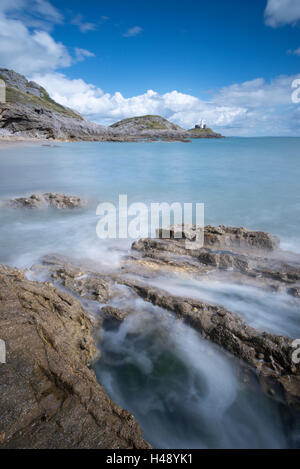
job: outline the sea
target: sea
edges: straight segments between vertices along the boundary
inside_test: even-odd
[[[0,263],[28,269],[45,254],[56,253],[79,259],[89,259],[97,263],[101,272],[117,270],[129,252],[133,238],[99,239],[96,229],[99,219],[98,204],[109,203],[118,207],[119,195],[127,195],[128,204],[143,203],[148,207],[153,203],[204,204],[205,224],[239,226],[271,233],[280,237],[282,250],[300,253],[300,138],[233,138],[203,139],[185,142],[140,142],[136,143],[96,142],[0,146],[0,201],[48,192],[55,192],[77,195],[88,200],[88,208],[70,211],[44,210],[14,210],[0,202]],[[276,402],[264,394],[251,370],[220,348],[202,338],[200,334],[165,311],[133,297],[134,309],[140,312],[129,317],[119,327],[110,325],[98,332],[101,357],[95,365],[97,379],[116,403],[132,412],[141,426],[145,438],[156,448],[300,448],[300,417],[280,402]],[[157,285],[172,294],[188,296],[223,306],[241,315],[254,328],[300,339],[300,301],[283,293],[272,293],[253,287],[224,282],[178,277],[156,279]],[[101,304],[87,305],[93,314],[101,313]]]

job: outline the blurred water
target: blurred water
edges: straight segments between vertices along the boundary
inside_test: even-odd
[[[121,258],[130,248],[131,240],[102,241],[96,237],[96,205],[100,202],[118,202],[118,194],[127,194],[129,202],[205,202],[205,223],[239,226],[268,231],[281,237],[283,247],[300,252],[300,138],[275,138],[253,139],[230,138],[222,140],[203,140],[190,143],[71,143],[50,147],[36,146],[0,148],[0,199],[46,192],[60,192],[82,196],[90,201],[88,210],[65,211],[43,210],[37,211],[11,210],[0,206],[0,262],[23,267],[32,265],[42,255],[55,252],[99,262],[101,268],[118,268]],[[146,438],[157,447],[283,447],[299,445],[299,431],[287,424],[287,412],[262,395],[258,387],[247,387],[237,379],[234,361],[186,326],[178,324],[164,312],[153,309],[141,305],[141,316],[127,319],[119,329],[106,329],[103,336],[102,357],[97,366],[97,375],[114,400],[135,414],[142,426]],[[185,294],[220,304],[242,315],[255,327],[294,336],[300,331],[298,302],[291,304],[285,296],[257,291],[251,288],[210,282],[197,284],[178,279],[159,284],[173,293]],[[157,314],[162,315],[163,327],[157,320]]]
[[[202,339],[200,335],[189,327],[169,316],[163,311],[150,305],[146,309],[140,304],[140,312],[127,318],[119,328],[105,327],[102,333],[101,347],[102,355],[95,369],[98,378],[114,401],[133,412],[141,426],[146,439],[156,448],[281,448],[296,447],[300,445],[300,429],[295,420],[289,421],[290,417],[287,409],[265,397],[255,379],[244,366],[243,373],[238,373],[238,363],[212,344]]]
[[[0,260],[8,262],[17,262],[14,253],[39,251],[50,248],[54,238],[59,247],[71,253],[78,250],[78,243],[83,243],[81,250],[93,244],[96,250],[98,243],[95,234],[96,222],[95,207],[98,202],[109,201],[117,203],[119,194],[128,194],[128,203],[137,202],[205,202],[205,223],[240,226],[268,231],[281,236],[284,247],[300,250],[300,138],[229,138],[218,140],[203,140],[190,143],[68,143],[53,147],[36,146],[0,148],[0,198],[21,196],[35,192],[59,192],[72,193],[87,197],[94,203],[90,212],[73,215],[57,214],[11,214],[0,208],[1,224],[0,238],[3,244],[0,250]],[[86,244],[82,238],[89,239]],[[13,237],[11,242],[8,233]],[[28,236],[28,230],[33,232]]]

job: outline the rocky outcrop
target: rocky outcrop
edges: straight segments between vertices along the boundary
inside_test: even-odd
[[[173,139],[185,141],[189,141],[190,138],[219,138],[222,136],[208,129],[206,133],[192,133],[188,131],[160,116],[154,115],[144,115],[146,116],[141,116],[124,119],[110,126],[111,129],[118,131],[118,133],[126,135],[139,136],[149,139],[162,139],[168,141],[172,141]]]
[[[11,70],[0,68],[0,78],[6,82],[6,103],[0,103],[0,137],[8,138],[9,136],[28,138],[46,139],[96,141],[114,141],[125,142],[145,139],[149,141],[160,139],[171,141],[189,141],[189,138],[197,138],[201,135],[192,135],[187,131],[159,116],[145,116],[126,119],[108,127],[96,124],[85,119],[78,113],[54,101],[43,87],[34,82],[28,80],[23,76]],[[211,131],[205,137],[220,137]]]
[[[0,265],[0,324],[1,338],[6,344],[7,355],[5,364],[0,364],[1,371],[0,376],[0,448],[107,448],[111,449],[124,448],[150,448],[142,436],[140,428],[130,413],[121,409],[110,400],[102,387],[97,381],[94,373],[89,367],[95,355],[96,350],[92,334],[92,322],[78,300],[66,293],[58,290],[50,283],[40,283],[27,280],[21,271]]]
[[[13,199],[8,201],[7,205],[14,208],[22,208],[37,209],[45,208],[49,207],[61,210],[64,209],[68,209],[81,208],[87,205],[85,201],[76,196],[62,194],[52,193],[46,193],[41,195],[33,194],[29,197],[25,197]]]
[[[238,314],[222,306],[170,293],[151,281],[167,274],[168,278],[179,271],[185,275],[198,278],[222,273],[222,279],[242,283],[250,283],[262,289],[285,290],[296,297],[300,289],[300,256],[279,251],[279,239],[266,233],[237,228],[208,226],[205,230],[204,245],[199,251],[186,249],[185,240],[195,238],[195,228],[190,226],[184,234],[184,239],[176,239],[179,227],[171,227],[172,239],[143,239],[133,243],[133,248],[118,272],[102,273],[92,261],[74,260],[58,255],[47,255],[27,272],[27,277],[19,270],[0,265],[0,322],[1,338],[7,345],[7,363],[1,365],[0,383],[2,391],[0,397],[0,448],[146,448],[150,446],[142,439],[141,432],[132,415],[116,406],[98,383],[90,366],[97,352],[92,334],[93,326],[101,327],[102,321],[108,321],[116,326],[132,314],[140,314],[145,301],[164,309],[200,332],[205,339],[211,341],[239,359],[241,367],[246,363],[257,377],[264,391],[273,399],[300,408],[300,365],[291,359],[294,351],[292,338],[254,329]],[[90,316],[82,305],[92,303],[91,311],[97,310],[97,316]],[[28,280],[28,278],[42,278],[51,281],[42,283]]]
[[[137,133],[142,133],[146,131],[173,131],[186,132],[183,128],[170,122],[166,119],[158,115],[147,115],[143,116],[140,116],[124,119],[115,123],[110,126],[110,128],[132,134]]]
[[[222,138],[222,135],[213,131],[212,129],[208,128],[203,129],[201,128],[192,128],[194,129],[189,129],[188,131],[190,135],[190,138]]]
[[[278,249],[280,244],[279,238],[275,236],[265,232],[249,230],[243,227],[230,227],[222,225],[216,226],[207,225],[204,230],[204,245],[207,247],[211,246],[222,249],[232,248],[236,249],[239,248],[244,251],[255,248],[260,250],[271,251]],[[195,241],[197,237],[201,234],[201,230],[194,225],[185,224],[187,225],[172,225],[167,229],[157,229],[157,237],[160,238],[183,239],[191,241]]]
[[[77,140],[103,140],[108,133],[106,127],[98,125],[80,118],[67,115],[56,110],[48,109],[40,105],[13,103],[8,102],[5,104],[0,104],[0,135],[4,130],[6,134],[44,139]]]
[[[225,280],[248,284],[274,291],[283,291],[297,297],[300,287],[300,256],[294,253],[285,252],[280,250],[278,237],[263,232],[249,230],[242,228],[220,226],[216,227],[206,226],[204,232],[204,246],[199,249],[187,249],[185,242],[187,238],[192,243],[196,238],[196,229],[191,225],[183,232],[181,227],[170,226],[170,239],[164,239],[166,229],[157,231],[159,238],[154,239],[146,238],[133,243],[132,248],[142,254],[142,258],[131,258],[131,263],[145,269],[153,270],[154,266],[162,271],[167,271],[179,269],[189,272],[204,275],[217,269],[221,271]],[[130,259],[127,268],[130,272]],[[182,234],[182,238],[177,237]]]
[[[280,258],[283,254],[279,249],[279,239],[266,233],[251,231],[244,228],[218,227],[207,226],[205,230],[204,247],[199,250],[186,249],[184,239],[142,239],[134,243],[132,253],[124,260],[123,265],[118,274],[102,274],[93,270],[92,266],[56,256],[45,256],[40,266],[35,266],[33,271],[39,274],[45,269],[50,278],[78,296],[95,300],[102,304],[102,319],[121,322],[134,312],[139,315],[140,303],[135,309],[133,300],[128,301],[121,286],[126,286],[133,293],[144,300],[171,312],[201,333],[203,337],[217,344],[225,350],[251,366],[258,376],[263,388],[275,399],[283,400],[292,405],[300,406],[300,366],[293,362],[292,355],[294,351],[292,339],[267,332],[257,330],[249,325],[241,316],[221,306],[190,298],[173,295],[151,284],[152,279],[173,275],[179,272],[192,278],[204,277],[208,275],[212,278],[222,271],[222,280],[254,285],[259,288],[275,291],[282,290],[295,296],[300,287],[300,259],[293,254],[290,263]],[[184,237],[191,239],[195,236],[195,227],[189,227]],[[171,227],[172,234],[178,233],[178,228]],[[227,251],[219,250],[225,246]]]

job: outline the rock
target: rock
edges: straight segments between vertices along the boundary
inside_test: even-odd
[[[86,280],[86,296],[100,302],[115,300],[125,306],[121,309],[109,304],[101,308],[103,318],[120,322],[124,320],[133,312],[138,312],[129,305],[134,305],[133,298],[128,302],[121,297],[116,285],[125,285],[135,292],[140,298],[155,305],[172,312],[181,320],[185,320],[189,325],[201,333],[203,337],[217,344],[254,368],[259,375],[264,389],[267,389],[266,380],[270,380],[278,385],[287,402],[300,405],[300,387],[296,387],[299,379],[299,366],[294,365],[291,358],[293,352],[292,339],[256,330],[248,325],[239,315],[221,307],[189,298],[177,297],[140,281],[134,280],[126,275],[128,271],[121,269],[119,275],[103,275],[84,267],[80,268],[73,262],[57,256],[49,256],[43,260],[52,278],[63,283],[66,288],[78,294],[76,279],[82,277]],[[93,283],[96,278],[100,285],[105,285],[101,300],[94,295]],[[152,240],[159,242],[165,242],[161,240]],[[160,269],[154,272],[160,274]],[[170,270],[174,272],[172,265]]]
[[[104,306],[101,311],[104,317],[104,319],[115,320],[118,322],[122,322],[132,313],[115,307],[109,306]]]
[[[191,138],[222,138],[224,137],[220,134],[216,133],[209,128],[201,129],[203,128],[196,128],[196,127],[187,131],[189,132]]]
[[[0,400],[0,448],[94,448],[125,449],[150,448],[143,438],[141,431],[133,416],[127,411],[121,409],[110,400],[101,385],[97,382],[94,372],[88,367],[94,357],[96,350],[91,331],[92,323],[79,301],[68,294],[58,290],[51,283],[40,283],[27,280],[21,271],[0,265],[0,323],[1,339],[5,341],[7,352],[6,364],[1,364],[0,383],[1,387]]]
[[[52,280],[61,284],[66,288],[78,296],[88,299],[98,301],[101,303],[107,303],[112,296],[113,290],[113,283],[109,278],[91,271],[87,268],[82,268],[74,263],[70,263],[70,260],[61,256],[46,256],[42,259],[42,263],[49,265],[49,274]]]
[[[26,138],[53,139],[72,141],[80,140],[87,141],[114,141],[123,142],[143,140],[152,141],[159,139],[170,141],[178,141],[187,142],[191,136],[197,138],[205,135],[192,135],[187,131],[159,116],[145,116],[127,119],[107,127],[93,123],[85,119],[77,112],[59,104],[52,99],[44,88],[36,83],[29,81],[23,76],[11,70],[0,68],[0,78],[6,82],[6,103],[0,103],[0,135],[5,137],[14,136]],[[208,130],[206,137],[219,137],[220,135]]]
[[[57,209],[66,209],[81,208],[87,205],[85,201],[76,196],[62,194],[48,193],[44,193],[46,194],[38,195],[34,194],[27,198],[23,197],[14,199],[8,201],[8,205],[14,208],[28,208],[32,209],[37,208],[44,208],[49,207]]]
[[[299,298],[300,298],[300,285],[298,285],[294,287],[288,289],[288,293],[293,296]]]
[[[268,233],[254,232],[241,228],[222,227],[209,227],[203,248],[196,250],[185,249],[185,240],[188,236],[192,240],[193,233],[185,233],[185,239],[142,239],[133,243],[132,252],[124,261],[118,274],[103,274],[81,261],[75,262],[69,259],[53,255],[43,259],[42,264],[52,279],[79,296],[95,300],[102,305],[101,313],[104,319],[123,321],[133,312],[137,313],[141,303],[135,302],[129,290],[142,299],[175,314],[179,320],[183,320],[202,334],[205,339],[210,340],[252,367],[258,376],[265,392],[276,385],[275,399],[283,398],[290,404],[300,406],[300,373],[299,366],[292,363],[292,339],[265,332],[261,332],[248,325],[239,315],[219,306],[205,302],[173,295],[149,285],[149,279],[159,279],[166,274],[169,280],[175,274],[208,280],[215,277],[225,282],[245,284],[272,291],[298,290],[299,284],[294,282],[300,277],[300,256],[280,251],[277,238],[273,239]],[[223,275],[218,277],[220,270]],[[226,245],[226,250],[220,247]]]
[[[280,386],[286,401],[300,408],[300,366],[294,367],[292,360],[293,349],[292,344],[292,339],[264,332],[260,332],[249,326],[245,322],[240,316],[219,306],[213,305],[187,298],[173,296],[164,291],[130,279],[121,279],[125,284],[133,289],[140,297],[154,305],[173,312],[178,317],[185,320],[189,325],[201,333],[204,338],[210,340],[256,369],[262,381],[271,379]]]
[[[278,249],[280,244],[279,238],[268,233],[264,232],[248,230],[243,227],[229,227],[221,225],[216,227],[207,224],[204,229],[204,246],[209,247],[217,247],[222,249],[229,248],[253,249],[254,248],[268,251],[272,251]],[[157,229],[157,238],[186,239],[192,241],[196,240],[196,235],[201,234],[201,230],[194,225],[186,224],[188,225],[171,225],[169,229]]]
[[[150,140],[158,139],[162,139],[165,141],[171,141],[175,140],[179,141],[188,142],[190,138],[218,138],[223,137],[219,134],[217,134],[210,129],[203,133],[196,132],[192,133],[158,115],[147,115],[143,116],[139,116],[125,119],[111,125],[110,128],[121,134],[131,135],[144,137]]]
[[[232,280],[236,283],[247,284],[274,291],[284,291],[295,297],[299,297],[300,285],[300,256],[294,253],[290,253],[280,250],[280,239],[268,233],[252,231],[245,228],[237,228],[221,226],[216,227],[206,226],[204,232],[204,244],[202,248],[189,250],[186,246],[186,240],[193,242],[196,238],[195,227],[170,226],[170,239],[163,238],[168,234],[166,230],[157,230],[158,239],[146,238],[138,240],[132,244],[132,249],[142,256],[132,256],[127,262],[127,271],[134,271],[135,265],[151,274],[156,269],[162,272],[181,270],[200,275],[211,273],[217,269],[226,271],[226,277],[228,281]]]
[[[217,227],[209,226],[205,226],[204,237],[204,242],[205,246],[210,246],[222,248],[228,248],[254,249],[252,248],[268,251],[278,250],[280,242],[279,238],[268,233],[257,231],[248,230],[245,228],[235,228],[221,225]]]

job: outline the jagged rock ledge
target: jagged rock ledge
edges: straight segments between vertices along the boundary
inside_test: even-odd
[[[103,320],[109,318],[119,322],[134,312],[139,314],[141,310],[135,310],[133,301],[127,299],[121,286],[127,287],[132,294],[167,310],[186,321],[206,338],[251,366],[256,373],[264,389],[274,391],[274,398],[282,399],[291,404],[300,406],[300,367],[291,359],[294,349],[290,338],[254,329],[239,315],[220,306],[174,295],[152,284],[151,280],[165,276],[169,278],[179,272],[192,278],[213,278],[221,272],[223,281],[249,285],[273,292],[284,291],[296,297],[300,289],[300,257],[293,254],[287,259],[287,254],[280,251],[278,238],[267,233],[221,226],[217,227],[208,226],[205,230],[204,247],[198,250],[185,249],[185,239],[142,239],[133,243],[131,253],[124,261],[118,274],[101,273],[89,263],[79,263],[67,258],[54,255],[45,257],[40,265],[34,266],[32,271],[41,274],[46,272],[50,279],[80,297],[93,300],[105,305],[102,311]],[[191,228],[185,236],[193,237],[195,229]],[[116,307],[115,299],[118,304],[123,304],[123,308]],[[175,228],[172,235],[179,229]]]
[[[144,239],[133,243],[132,250],[117,273],[100,272],[91,261],[77,261],[58,255],[48,255],[27,272],[27,277],[19,270],[0,265],[0,317],[1,339],[7,343],[7,363],[1,365],[0,384],[3,391],[0,396],[0,448],[148,448],[132,415],[116,406],[107,396],[90,369],[96,349],[92,335],[93,321],[79,300],[92,300],[100,305],[101,317],[97,316],[97,328],[106,320],[119,323],[132,314],[141,314],[143,308],[134,299],[140,298],[164,309],[200,332],[204,338],[213,342],[240,360],[242,366],[247,363],[264,390],[271,398],[287,404],[296,409],[300,409],[300,366],[292,360],[293,346],[290,338],[254,329],[237,314],[221,306],[172,294],[150,283],[152,279],[178,272],[199,278],[221,272],[225,280],[254,285],[260,288],[276,291],[300,288],[300,256],[280,252],[279,239],[266,233],[237,228],[208,226],[205,231],[204,246],[197,251],[186,249],[185,240],[195,238],[194,226],[184,233],[185,239],[176,239],[179,227],[171,228],[174,237],[170,239]],[[47,278],[52,283],[31,281],[27,278]]]
[[[90,448],[125,449],[150,448],[149,444],[143,439],[141,431],[133,416],[127,411],[121,409],[111,401],[89,367],[96,353],[96,349],[92,335],[92,323],[79,301],[70,295],[57,289],[50,283],[33,282],[26,279],[21,271],[0,265],[0,321],[1,339],[6,342],[7,358],[5,364],[0,364],[1,371],[0,376],[0,448]]]

